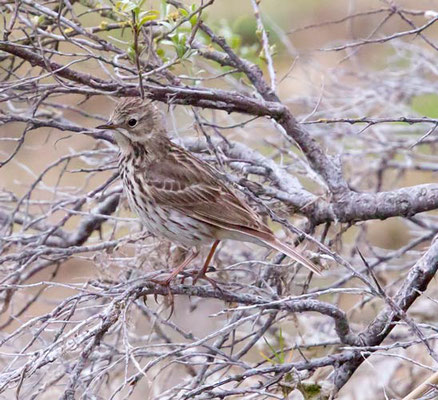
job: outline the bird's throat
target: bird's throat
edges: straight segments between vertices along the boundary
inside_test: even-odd
[[[167,152],[170,147],[170,139],[162,133],[153,133],[143,136],[142,140],[132,140],[121,132],[118,132],[115,138],[120,148],[122,154],[132,154],[137,159],[141,159],[145,162],[150,162],[162,158],[163,154]]]

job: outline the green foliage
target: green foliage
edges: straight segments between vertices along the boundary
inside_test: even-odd
[[[284,349],[285,349],[284,337],[283,337],[281,328],[279,329],[278,344],[278,349],[274,348],[265,337],[263,338],[270,350],[273,355],[273,357],[266,356],[262,351],[261,353],[262,357],[273,365],[281,365],[286,362],[285,353]],[[284,396],[287,397],[290,392],[295,388],[291,385],[289,385],[293,383],[293,375],[290,373],[286,373],[284,377],[284,381],[289,384],[285,385],[279,384]],[[291,350],[290,356],[292,356],[292,352]]]
[[[146,0],[118,0],[115,4],[113,11],[130,27],[133,33],[138,32],[147,22],[154,21],[162,27],[163,31],[154,41],[158,55],[164,63],[172,60],[177,63],[189,60],[197,52],[189,47],[188,41],[200,18],[197,4],[192,4],[186,8],[180,8],[176,10],[169,5],[166,0],[162,0],[158,10],[152,9],[145,9]],[[257,29],[255,20],[246,16],[233,21],[223,19],[218,22],[218,35],[223,36],[232,49],[241,57],[256,63],[266,62],[266,57],[261,45],[261,36]],[[132,42],[127,49],[127,54],[131,61],[135,61],[135,47]],[[206,44],[211,44],[209,38],[198,30],[196,39]],[[276,53],[276,44],[270,47],[271,56]],[[139,55],[142,49],[138,47],[137,51]],[[206,17],[204,12],[202,18]]]
[[[250,15],[242,15],[234,20],[232,24],[232,29],[235,33],[235,34],[240,36],[242,44],[248,46],[254,45],[254,44],[258,45],[258,39],[256,34],[257,28],[257,23],[255,19]]]
[[[262,44],[262,32],[257,28],[257,24],[254,18],[246,15],[238,18],[233,21],[222,19],[218,22],[216,29],[220,35],[224,37],[232,49],[241,57],[249,60],[257,64],[267,61],[265,53]],[[271,35],[271,31],[267,30],[267,33],[271,43],[269,50],[271,56],[275,56],[277,53],[277,45],[278,39],[275,35]]]
[[[309,383],[305,382],[307,383],[299,383],[298,388],[302,394],[305,400],[309,400],[326,398],[326,396],[321,396],[321,386],[315,383]]]
[[[306,400],[320,399],[321,390],[321,386],[315,383],[305,383],[303,382],[295,383],[292,373],[286,373],[283,379],[283,383],[278,383],[281,389],[284,397],[287,397],[294,389],[298,389]],[[286,349],[285,341],[280,327],[278,338],[278,348],[274,348],[265,337],[263,338],[266,344],[269,348],[272,354],[272,358],[261,352],[262,357],[267,361],[273,365],[281,365],[287,362],[286,358],[285,347]],[[291,350],[289,358],[292,359],[292,352]]]
[[[31,17],[31,22],[33,23],[34,27],[39,27],[43,25],[46,20],[46,18],[47,17],[39,15],[41,16],[36,15],[36,16]]]
[[[142,27],[149,21],[155,21],[164,28],[164,33],[155,39],[156,49],[157,53],[165,63],[171,59],[168,49],[173,49],[176,57],[179,61],[188,59],[195,52],[187,46],[187,41],[191,34],[192,29],[196,24],[198,20],[198,14],[191,15],[198,9],[195,3],[190,6],[190,13],[186,10],[181,8],[171,13],[171,6],[164,0],[161,3],[159,10],[151,9],[143,9],[145,0],[118,0],[114,7],[114,11],[122,17],[131,28],[133,32],[139,32]],[[135,61],[135,46],[132,42],[127,49],[127,54],[131,61]],[[140,48],[137,50],[140,55],[142,49]]]
[[[197,52],[188,45],[189,39],[192,35],[200,17],[197,4],[192,4],[186,8],[173,9],[166,1],[162,0],[158,9],[146,9],[146,0],[119,0],[115,3],[114,11],[131,29],[135,36],[147,22],[154,21],[162,27],[162,33],[154,39],[157,55],[165,62],[180,63],[186,61],[191,61],[191,57]],[[233,21],[223,19],[218,22],[218,35],[223,36],[232,49],[241,57],[259,64],[266,61],[266,56],[261,45],[261,32],[257,31],[256,23],[253,18],[243,17]],[[134,43],[130,43],[126,53],[131,61],[135,61],[136,53],[141,54],[142,50],[140,46],[136,49]],[[209,38],[198,30],[196,39],[206,44],[211,44]],[[274,43],[270,48],[271,55],[276,54],[276,46]],[[205,18],[204,12],[201,18]]]
[[[279,348],[278,350],[273,347],[268,341],[265,337],[263,338],[265,342],[271,351],[273,355],[273,360],[269,357],[262,353],[261,354],[267,361],[274,365],[277,364],[284,364],[285,362],[284,343],[284,339],[282,335],[282,331],[280,327],[279,331],[278,344]]]
[[[271,56],[275,56],[277,53],[276,44],[269,46],[269,52]],[[259,54],[259,57],[262,61],[267,62],[267,58],[264,49],[262,49]]]
[[[190,17],[190,15],[188,11],[182,8],[180,8],[179,11],[180,14],[189,21],[192,27],[194,27],[198,21],[198,14],[195,14]],[[194,4],[192,4],[191,8],[192,14],[196,11],[196,5]]]
[[[260,45],[254,33],[253,32],[251,40],[248,40],[249,37],[246,32],[242,31],[240,33],[236,26],[239,26],[239,23],[234,22],[224,19],[220,19],[218,23],[216,30],[220,36],[224,37],[227,42],[234,51],[240,56],[255,62],[259,61],[257,52],[260,50]]]
[[[115,11],[125,16],[131,23],[132,27],[138,30],[148,21],[156,20],[159,16],[159,11],[155,10],[146,10],[142,11],[142,7],[145,1],[146,0],[119,0],[115,5]],[[134,18],[131,17],[134,16]]]
[[[190,11],[189,13],[186,9],[180,8],[176,11],[172,12],[170,7],[165,0],[163,0],[161,4],[160,13],[160,23],[167,31],[161,37],[156,38],[155,42],[157,46],[157,53],[165,63],[170,59],[166,47],[173,49],[179,61],[188,60],[196,52],[187,45],[187,42],[192,32],[192,30],[198,21],[198,14],[191,15],[197,10],[196,4],[193,4],[189,7]]]

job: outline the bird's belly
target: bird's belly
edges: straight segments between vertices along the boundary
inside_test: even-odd
[[[188,247],[197,246],[211,243],[215,240],[213,227],[207,224],[183,214],[175,209],[159,206],[155,204],[151,201],[143,197],[141,204],[133,198],[131,193],[127,190],[127,196],[131,209],[137,214],[148,231],[152,234],[159,237],[163,237],[175,243]]]

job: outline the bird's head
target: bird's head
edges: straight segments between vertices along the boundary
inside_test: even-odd
[[[161,113],[151,100],[143,100],[139,98],[124,98],[116,106],[108,122],[97,127],[97,129],[110,129],[114,131],[114,136],[120,147],[130,142],[144,142],[154,135],[161,135],[165,132],[163,118]]]

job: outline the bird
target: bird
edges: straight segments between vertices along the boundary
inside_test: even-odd
[[[210,245],[211,249],[194,283],[200,278],[208,279],[206,273],[212,258],[220,241],[227,239],[254,243],[280,252],[319,275],[321,269],[297,251],[276,237],[272,231],[263,221],[261,216],[249,205],[240,192],[224,179],[216,169],[206,162],[172,141],[168,135],[163,115],[153,100],[136,97],[128,97],[119,101],[107,122],[96,129],[111,130],[116,143],[119,148],[119,172],[131,210],[136,213],[147,230],[153,235],[167,239],[187,250],[187,255],[183,262],[173,270],[168,278],[157,282],[167,286],[174,278],[197,257],[203,245]]]

